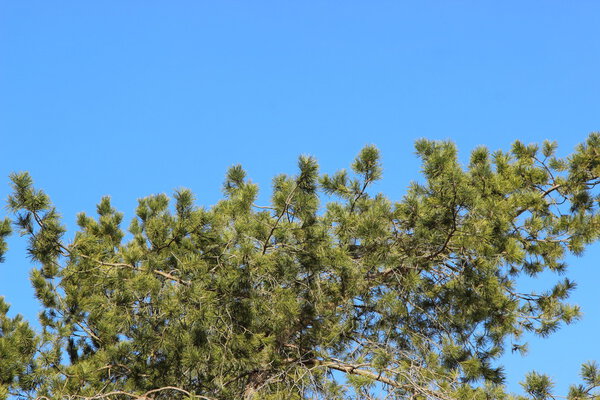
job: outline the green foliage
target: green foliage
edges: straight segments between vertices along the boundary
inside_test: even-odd
[[[41,332],[34,333],[21,317],[7,318],[7,305],[0,301],[0,396],[67,398],[240,399],[373,398],[379,395],[400,399],[509,399],[502,385],[504,373],[497,360],[507,348],[525,351],[521,336],[525,331],[545,336],[580,317],[579,307],[566,303],[575,283],[565,278],[541,293],[517,291],[519,276],[535,276],[544,271],[565,272],[567,253],[581,254],[585,246],[599,239],[600,134],[592,134],[570,157],[556,158],[556,143],[545,142],[541,147],[516,142],[509,153],[475,148],[466,169],[459,164],[453,143],[419,140],[416,145],[425,181],[411,184],[402,200],[395,202],[371,191],[371,185],[383,176],[377,148],[368,145],[347,170],[321,175],[313,157],[300,157],[296,176],[275,176],[270,205],[257,206],[258,187],[248,180],[241,165],[229,169],[223,186],[224,198],[212,208],[197,207],[189,189],[176,190],[172,200],[163,193],[141,199],[126,233],[122,226],[124,218],[105,196],[97,206],[97,216],[78,215],[73,242],[63,241],[65,230],[47,194],[35,188],[28,173],[12,174],[13,190],[7,205],[21,234],[29,239],[29,252],[36,265],[30,277],[43,310],[40,315]],[[583,384],[571,387],[568,399],[591,399],[600,383],[600,375],[595,363],[582,366]],[[522,384],[530,399],[552,398],[552,382],[545,375],[530,373]],[[6,250],[3,238],[10,233],[10,222],[0,223],[0,256]]]
[[[0,222],[0,262],[4,262],[4,255],[8,249],[8,247],[6,243],[5,238],[12,233],[11,225],[11,221],[7,218],[6,218]]]
[[[29,367],[34,361],[38,339],[27,323],[18,315],[14,318],[7,317],[9,306],[5,302],[3,297],[0,297],[0,360],[2,361],[0,365],[0,399],[6,399],[9,394],[9,390],[13,387],[21,387],[25,389],[30,387]]]
[[[528,373],[525,380],[522,384],[524,389],[533,399],[538,400],[548,399],[551,395],[552,389],[554,385],[548,376],[534,372]]]

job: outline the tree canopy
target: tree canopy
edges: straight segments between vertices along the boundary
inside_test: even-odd
[[[15,230],[28,238],[28,251],[35,265],[29,276],[43,310],[39,316],[41,331],[35,331],[21,316],[7,317],[8,305],[0,299],[0,397],[71,399],[369,399],[507,399],[499,357],[507,350],[524,350],[523,332],[546,336],[579,318],[579,308],[566,302],[576,284],[567,278],[539,293],[519,291],[518,278],[547,271],[565,272],[565,256],[579,253],[600,237],[599,196],[596,187],[600,181],[600,134],[592,134],[568,158],[556,157],[556,144],[526,145],[517,141],[509,152],[475,148],[467,166],[461,166],[453,143],[418,140],[415,150],[422,161],[423,183],[411,183],[403,199],[394,202],[370,188],[383,175],[377,148],[365,146],[349,169],[322,175],[314,158],[301,156],[296,176],[281,175],[274,178],[270,205],[257,205],[258,188],[238,165],[229,169],[223,186],[224,198],[212,207],[198,207],[190,190],[177,190],[171,199],[162,193],[141,199],[127,231],[122,228],[123,214],[114,209],[108,196],[100,200],[95,216],[77,215],[78,230],[67,243],[61,217],[46,193],[35,188],[29,173],[13,173],[8,208]],[[600,374],[594,362],[582,366],[582,383],[570,387],[569,399],[597,398]],[[530,373],[522,384],[530,399],[552,398],[552,382],[543,374]],[[0,238],[11,233],[11,220],[0,223]],[[3,239],[0,253],[7,251]]]

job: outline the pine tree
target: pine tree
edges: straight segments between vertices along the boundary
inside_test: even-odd
[[[256,206],[258,190],[239,165],[228,170],[223,189],[225,198],[211,208],[196,207],[192,192],[179,189],[171,199],[162,194],[141,199],[127,233],[122,229],[123,214],[114,209],[108,196],[99,202],[96,217],[79,214],[73,242],[65,241],[61,217],[45,192],[35,189],[28,173],[13,174],[8,206],[18,231],[29,240],[28,251],[35,264],[30,278],[44,311],[39,315],[42,330],[36,333],[21,317],[7,318],[8,305],[0,300],[0,398],[105,399],[364,399],[382,397],[397,399],[513,399],[503,389],[503,370],[497,359],[508,349],[524,349],[523,332],[545,336],[580,317],[580,309],[566,302],[576,284],[567,278],[542,293],[519,293],[516,283],[521,275],[535,276],[546,270],[564,272],[566,254],[578,254],[600,237],[599,196],[595,189],[600,180],[600,134],[593,134],[567,158],[555,157],[556,143],[545,142],[542,146],[515,143],[509,152],[474,149],[467,167],[460,166],[455,146],[449,142],[418,141],[415,148],[422,161],[423,183],[412,183],[403,199],[395,202],[371,191],[371,185],[383,176],[378,150],[370,145],[362,150],[350,168],[331,175],[319,173],[317,162],[311,157],[299,157],[297,176],[275,176],[270,205]],[[583,384],[571,387],[569,399],[597,399],[600,373],[594,363],[582,366]],[[553,396],[549,377],[533,372],[522,383],[530,399],[547,399]],[[0,240],[11,232],[7,219],[0,226]],[[3,239],[0,254],[6,250]]]

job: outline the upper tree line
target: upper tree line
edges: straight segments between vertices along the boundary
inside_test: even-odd
[[[239,166],[231,167],[226,176],[223,199],[210,209],[196,206],[190,190],[177,191],[172,200],[162,194],[141,199],[128,229],[131,239],[124,240],[123,215],[113,208],[107,196],[97,205],[97,217],[79,214],[73,242],[66,242],[60,216],[46,194],[35,188],[28,173],[13,174],[8,207],[17,232],[29,239],[28,251],[35,264],[30,278],[43,309],[40,318],[42,330],[36,333],[22,317],[7,318],[8,306],[0,299],[0,397],[71,399],[298,399],[315,398],[338,399],[512,399],[503,389],[503,370],[496,360],[507,350],[525,349],[521,336],[526,331],[545,336],[580,316],[578,307],[565,302],[575,283],[566,278],[541,293],[520,293],[517,284],[520,275],[535,276],[545,270],[564,272],[566,254],[579,254],[599,237],[600,134],[592,134],[568,158],[555,157],[556,144],[526,145],[517,141],[509,152],[474,149],[467,167],[459,165],[455,146],[449,142],[417,141],[416,146],[425,182],[412,184],[399,202],[371,192],[370,185],[383,176],[377,148],[365,146],[350,168],[331,175],[319,173],[317,162],[308,156],[299,158],[297,176],[275,176],[270,205],[255,205],[258,189]],[[583,383],[570,388],[569,399],[592,399],[600,377],[594,363],[582,366]],[[553,398],[550,379],[534,372],[523,383],[530,399]],[[8,218],[0,226],[2,239],[12,232]],[[3,240],[0,255],[7,250]]]

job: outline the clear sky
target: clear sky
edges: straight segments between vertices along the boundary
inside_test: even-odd
[[[116,207],[131,217],[138,198],[187,186],[196,192],[199,204],[212,205],[222,196],[220,189],[227,166],[242,162],[267,199],[271,177],[280,172],[293,173],[298,154],[316,155],[325,173],[348,165],[362,146],[373,143],[383,151],[384,181],[376,188],[399,200],[411,179],[419,179],[419,166],[412,147],[416,138],[451,139],[458,144],[463,160],[477,144],[506,150],[515,139],[531,142],[558,140],[561,154],[567,154],[592,131],[600,130],[600,3],[596,1],[296,1],[68,1],[0,0],[0,198],[8,196],[8,173],[28,169],[38,185],[49,194],[64,217],[72,238],[76,212],[93,212],[101,196],[111,194]],[[584,319],[547,339],[532,340],[528,357],[509,355],[502,360],[507,366],[509,388],[516,390],[524,372],[533,369],[551,373],[563,394],[567,384],[576,381],[580,362],[600,358],[600,349],[594,333],[600,331],[600,315],[598,290],[600,246],[594,246],[580,259],[571,259],[570,275],[580,284],[573,299],[583,307]],[[0,293],[13,305],[12,311],[34,319],[38,310],[27,276],[32,266],[25,256],[23,239],[12,237],[6,263],[0,266]]]

